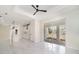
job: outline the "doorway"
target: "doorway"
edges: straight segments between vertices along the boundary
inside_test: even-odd
[[[49,22],[51,23],[46,23],[44,26],[44,41],[57,44],[65,45],[65,34],[66,36],[65,31],[65,20],[57,20],[59,21]]]

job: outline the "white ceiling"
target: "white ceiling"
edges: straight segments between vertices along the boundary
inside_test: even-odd
[[[26,16],[28,15],[24,15],[17,13],[14,11],[16,6],[8,5],[0,5],[0,15],[3,17],[0,17],[0,24],[6,24],[4,25],[8,24],[12,24],[13,21],[16,21],[17,25],[18,24],[28,23],[32,18]],[[4,14],[7,13],[7,15]],[[28,20],[29,20],[29,21],[28,22]]]
[[[26,22],[24,21],[27,20],[34,20],[32,19],[39,20],[48,20],[53,18],[54,17],[59,16],[63,16],[71,11],[75,10],[73,9],[78,9],[79,7],[79,6],[75,6],[63,5],[39,5],[39,9],[43,9],[48,11],[46,13],[42,12],[38,12],[34,17],[33,14],[35,12],[34,8],[30,5],[3,5],[1,6],[0,4],[0,15],[3,15],[5,17],[1,18],[0,19],[5,19],[6,22],[7,20],[9,24],[9,21],[15,20],[23,22],[22,21]],[[8,14],[6,17],[4,14],[6,11]]]
[[[33,14],[35,11],[35,9],[30,5],[19,5],[15,7],[15,11],[21,14],[26,15],[34,19],[39,20],[51,19],[51,18],[56,16],[57,15],[61,15],[65,13],[69,12],[77,7],[79,6],[75,6],[63,5],[39,5],[39,9],[43,9],[48,11],[46,13],[42,12],[37,12],[37,14],[33,16]]]

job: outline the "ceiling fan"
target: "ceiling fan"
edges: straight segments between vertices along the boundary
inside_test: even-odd
[[[47,10],[42,10],[38,9],[39,7],[39,5],[32,5],[32,7],[36,10],[33,15],[34,15],[39,11],[43,12],[47,12]]]

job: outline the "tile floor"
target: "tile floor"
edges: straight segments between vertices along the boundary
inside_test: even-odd
[[[8,40],[3,40],[1,41],[0,39],[0,54],[66,54],[64,53],[69,54],[79,54],[79,50],[75,50],[70,48],[68,48],[64,46],[56,44],[45,42],[35,43],[29,40],[21,40],[17,42],[14,42],[12,46]]]
[[[8,42],[8,43],[5,43],[5,42],[1,44],[0,45],[0,54],[64,54],[65,52],[65,47],[61,45],[54,44],[45,42],[35,43],[31,41],[27,40],[21,40],[18,42],[16,42],[12,45],[9,44],[9,42],[10,41],[5,41]]]

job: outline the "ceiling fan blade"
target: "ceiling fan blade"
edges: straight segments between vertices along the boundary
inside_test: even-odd
[[[37,8],[33,5],[31,6],[35,9]]]
[[[34,15],[39,11],[37,11],[32,15]]]
[[[47,12],[47,10],[46,10],[40,10],[38,11]]]

